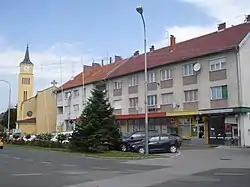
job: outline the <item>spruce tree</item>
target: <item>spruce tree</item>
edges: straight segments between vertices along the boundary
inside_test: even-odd
[[[79,121],[76,125],[75,129],[70,140],[71,145],[72,149],[80,151],[100,151],[104,143],[108,143],[117,149],[120,147],[120,142],[121,136],[119,131],[118,126],[115,120],[115,116],[113,114],[113,109],[110,104],[108,99],[106,96],[106,85],[104,81],[100,81],[102,82],[97,83],[91,93],[92,95],[88,100],[86,105],[83,111]]]

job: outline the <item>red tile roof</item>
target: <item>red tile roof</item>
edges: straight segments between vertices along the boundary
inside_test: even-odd
[[[170,47],[165,47],[148,53],[148,69],[158,67],[163,65],[190,59],[197,57],[231,49],[237,46],[250,31],[250,23],[246,23],[231,27],[218,32],[218,31],[202,36],[176,44],[174,50],[170,52]],[[143,54],[135,56],[124,63],[109,75],[107,78],[112,78],[122,76],[127,74],[132,73],[138,72],[144,70],[144,56]]]
[[[83,81],[84,83],[84,85],[92,83],[105,79],[108,75],[113,70],[121,64],[124,60],[121,61],[109,64],[102,66],[95,64],[94,64],[91,66],[89,66],[85,65],[83,69],[84,69],[84,75],[83,77],[83,72],[80,73],[71,80],[63,84],[63,90],[65,90],[83,85]],[[60,92],[61,88],[61,87],[56,90]],[[83,80],[84,78],[84,82]]]

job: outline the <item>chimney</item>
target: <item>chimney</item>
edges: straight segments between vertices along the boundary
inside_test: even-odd
[[[250,23],[250,15],[247,15],[246,18],[246,22],[249,23]]]
[[[134,56],[140,55],[139,54],[139,50],[138,50],[134,52]]]
[[[93,62],[92,65],[92,69],[94,72],[100,69],[101,65],[98,63]]]
[[[109,58],[109,62],[111,65],[112,61],[112,57]]]
[[[170,35],[170,51],[174,50],[174,49],[176,45],[176,37],[175,39],[174,35]]]
[[[115,55],[115,62],[118,62],[123,60],[124,59],[120,56]]]
[[[155,48],[153,44],[150,48],[150,52],[155,50]]]
[[[225,22],[218,25],[218,31],[220,31],[226,29],[226,23]]]

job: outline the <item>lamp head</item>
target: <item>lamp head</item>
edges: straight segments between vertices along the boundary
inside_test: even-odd
[[[142,15],[143,13],[143,7],[142,6],[138,6],[136,9],[137,12]]]

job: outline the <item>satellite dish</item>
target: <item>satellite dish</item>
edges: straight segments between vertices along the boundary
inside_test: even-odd
[[[200,63],[196,63],[193,68],[194,71],[196,72],[200,70],[201,68],[201,64]]]

